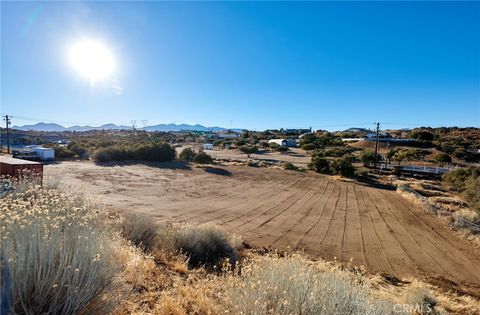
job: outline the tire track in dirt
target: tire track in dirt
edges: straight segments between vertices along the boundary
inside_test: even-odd
[[[427,224],[418,217],[414,216],[417,221],[416,224],[405,224],[404,220],[399,216],[397,220],[399,226],[402,226],[413,239],[417,242],[418,246],[426,252],[428,249],[428,254],[440,267],[446,275],[450,275],[450,278],[458,279],[465,278],[468,280],[473,279],[480,280],[479,275],[471,272],[473,266],[464,258],[464,254],[458,250],[458,246],[451,246],[449,242],[442,247],[437,245],[433,239],[438,232],[431,233],[435,229],[417,229],[418,225]],[[388,205],[387,208],[393,216],[395,216],[394,212]],[[430,266],[427,264],[421,263],[416,265],[425,266]],[[430,273],[435,271],[426,269],[425,271]],[[406,211],[412,215],[411,210]]]
[[[267,213],[273,213],[273,217],[274,217],[285,211],[300,199],[308,193],[308,188],[310,180],[307,179],[301,183],[299,187],[292,193],[288,192],[282,194],[277,198],[274,199],[280,200],[272,206],[269,206],[269,208],[258,215],[254,215],[254,211],[260,208],[260,207],[251,210],[246,213],[235,218],[230,219],[221,223],[223,225],[229,224],[229,223],[241,218],[241,223],[233,226],[234,230],[240,227],[247,227],[249,223],[253,222],[253,221],[262,217],[268,216]],[[285,207],[281,206],[288,199],[294,200],[290,202]],[[284,209],[278,211],[278,213],[274,211],[276,209]],[[267,221],[273,218],[265,218]],[[253,213],[253,217],[249,215]],[[262,219],[259,220],[263,223]],[[246,220],[242,219],[246,218]],[[281,207],[277,208],[279,206]]]
[[[276,224],[271,223],[268,229],[261,231],[256,228],[253,233],[256,234],[262,232],[263,236],[259,238],[259,241],[269,247],[285,248],[290,247],[292,243],[289,238],[294,228],[303,222],[307,218],[308,218],[311,212],[320,199],[324,198],[324,195],[330,183],[328,181],[322,180],[320,184],[314,189],[312,189],[312,196],[304,203],[303,207],[298,209],[293,214],[285,214],[282,220],[277,220]],[[284,239],[285,246],[281,243],[280,239]]]

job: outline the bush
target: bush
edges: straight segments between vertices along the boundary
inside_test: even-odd
[[[176,155],[175,149],[167,143],[140,143],[142,144],[128,145],[116,145],[97,148],[93,154],[93,159],[98,162],[133,160],[155,161],[160,162],[172,161]]]
[[[442,179],[452,185],[457,191],[461,193],[471,209],[476,211],[480,214],[480,167],[472,167],[466,168],[459,169],[443,175]]]
[[[298,169],[295,165],[290,162],[284,162],[283,164],[283,168],[286,170],[298,170]]]
[[[148,217],[144,215],[133,214],[129,214],[124,217],[120,225],[121,235],[123,238],[129,241],[134,245],[138,247],[147,252],[151,252],[155,249],[157,241],[158,227],[153,221],[151,217]]]
[[[195,156],[195,152],[191,149],[193,148],[184,148],[179,155],[179,157],[181,160],[188,161],[193,161],[193,160]]]
[[[355,172],[355,170],[352,164],[351,158],[347,157],[343,158],[335,161],[331,163],[331,172],[334,174],[340,175],[343,177],[350,177],[354,176]]]
[[[251,156],[249,155],[256,153],[257,151],[257,147],[255,146],[242,146],[240,149],[240,151],[248,155],[246,156],[249,157]]]
[[[450,163],[452,162],[452,158],[447,154],[443,153],[439,153],[434,156],[434,160],[440,163]]]
[[[308,151],[310,151],[315,149],[318,147],[313,143],[307,143],[303,145],[302,144],[302,149]]]
[[[235,264],[240,259],[237,251],[227,238],[223,232],[211,225],[206,225],[199,227],[194,227],[188,226],[179,230],[176,241],[175,247],[188,257],[188,263],[190,268],[204,266],[208,269],[219,268],[220,270],[226,258],[231,264]]]
[[[373,164],[375,161],[375,154],[373,151],[369,150],[363,150],[360,155],[360,159],[364,164],[365,166]]]
[[[2,233],[0,257],[6,257],[10,261],[12,284],[12,313],[23,314],[70,314],[81,313],[93,300],[98,308],[106,305],[99,297],[112,283],[118,265],[113,254],[112,241],[101,222],[95,209],[80,196],[52,190],[46,190],[36,187],[32,188],[22,195],[10,195],[2,200],[2,214],[0,218]]]
[[[328,160],[318,155],[314,155],[316,156],[313,156],[309,164],[308,165],[309,168],[319,173],[328,174],[330,174],[330,164]]]
[[[283,154],[284,153],[290,150],[289,149],[289,148],[285,146],[279,146],[276,148],[276,152],[277,151]]]
[[[61,146],[54,146],[55,156],[55,157],[60,158],[71,158],[75,156],[75,153],[70,150],[69,148]]]
[[[336,147],[326,150],[325,151],[325,156],[336,157],[343,157],[344,155],[351,154],[351,153],[356,150],[350,147]]]
[[[329,271],[321,271],[307,264],[304,260],[295,257],[289,258],[264,260],[258,263],[249,265],[243,268],[239,280],[233,282],[226,292],[226,303],[232,314],[244,314],[248,315],[265,314],[287,315],[296,314],[314,315],[319,314],[343,315],[348,314],[385,314],[392,313],[393,305],[368,296],[368,289],[351,278],[345,273]]]
[[[203,164],[211,164],[213,163],[213,159],[211,156],[204,152],[199,152],[201,153],[196,154],[194,158],[193,157],[193,161],[194,163]]]

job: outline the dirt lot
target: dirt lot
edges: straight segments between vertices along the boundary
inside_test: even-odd
[[[99,166],[89,162],[64,162],[46,166],[45,173],[61,173],[65,183],[101,196],[102,200],[114,210],[144,212],[156,217],[172,219],[176,221],[195,223],[214,222],[227,230],[241,235],[248,243],[258,246],[268,246],[282,250],[299,249],[318,256],[349,261],[352,257],[355,264],[364,265],[372,272],[382,272],[401,277],[417,276],[444,287],[463,290],[480,297],[480,255],[474,251],[472,246],[455,235],[435,218],[410,204],[393,191],[365,186],[356,183],[340,181],[312,173],[302,173],[277,169],[253,168],[244,166],[207,168],[191,167],[180,164],[152,164],[148,165],[128,164]]]

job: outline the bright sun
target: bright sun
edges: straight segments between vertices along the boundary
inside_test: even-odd
[[[83,77],[87,78],[93,83],[105,79],[111,75],[115,66],[113,57],[110,51],[103,43],[92,40],[84,40],[77,43],[71,47],[69,57],[71,63],[76,71]]]

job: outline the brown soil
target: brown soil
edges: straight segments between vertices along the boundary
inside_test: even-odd
[[[162,164],[120,164],[96,165],[90,162],[64,162],[44,167],[46,173],[61,173],[65,183],[102,196],[102,200],[110,207],[119,211],[144,212],[154,217],[196,224],[214,222],[226,230],[243,236],[246,242],[254,246],[275,248],[281,250],[303,250],[310,254],[329,259],[336,257],[341,261],[353,260],[354,264],[366,266],[369,271],[389,274],[400,278],[418,277],[439,286],[480,297],[480,256],[471,245],[457,236],[434,217],[408,202],[393,191],[333,179],[318,174],[241,166],[203,168],[176,163]]]

